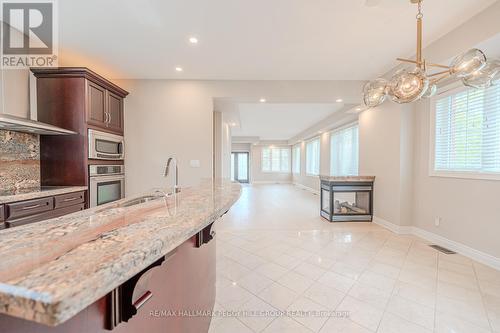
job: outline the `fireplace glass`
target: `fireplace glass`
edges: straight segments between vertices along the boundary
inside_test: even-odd
[[[333,211],[334,214],[370,214],[370,192],[334,192],[333,197],[334,208]]]

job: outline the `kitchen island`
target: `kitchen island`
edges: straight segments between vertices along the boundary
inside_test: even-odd
[[[203,315],[212,310],[215,298],[215,240],[211,227],[239,198],[241,189],[239,184],[223,180],[207,180],[196,186],[184,189],[174,196],[165,197],[156,193],[141,197],[146,199],[128,198],[117,202],[61,217],[0,232],[0,250],[2,254],[0,267],[0,332],[106,332],[110,330],[117,332],[207,332],[211,316]],[[194,312],[198,312],[195,317],[186,317]]]

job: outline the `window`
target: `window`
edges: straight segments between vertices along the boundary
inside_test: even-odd
[[[320,163],[320,141],[318,137],[306,144],[306,175],[319,175]]]
[[[433,98],[433,104],[432,127],[431,132],[434,136],[431,140],[433,156],[431,174],[436,175],[472,178],[488,178],[500,179],[500,86],[496,85],[484,90],[477,89],[457,89]]]
[[[301,148],[300,144],[296,144],[298,145],[293,146],[292,157],[292,172],[295,174],[300,174],[301,170]]]
[[[262,148],[262,172],[290,172],[290,148]]]
[[[330,174],[333,176],[349,176],[358,175],[358,164],[359,148],[358,137],[359,129],[357,124],[332,132],[330,148],[331,150],[331,167]]]

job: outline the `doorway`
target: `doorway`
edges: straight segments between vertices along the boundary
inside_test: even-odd
[[[231,181],[237,181],[241,183],[249,183],[249,152],[231,152]]]

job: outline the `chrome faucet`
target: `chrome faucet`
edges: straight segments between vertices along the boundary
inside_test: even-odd
[[[174,182],[173,189],[173,194],[179,193],[180,192],[180,188],[178,184],[178,165],[177,160],[175,157],[171,157],[167,160],[166,169],[165,167],[164,177],[166,177],[169,175],[170,167],[171,163],[174,162],[175,166]]]

